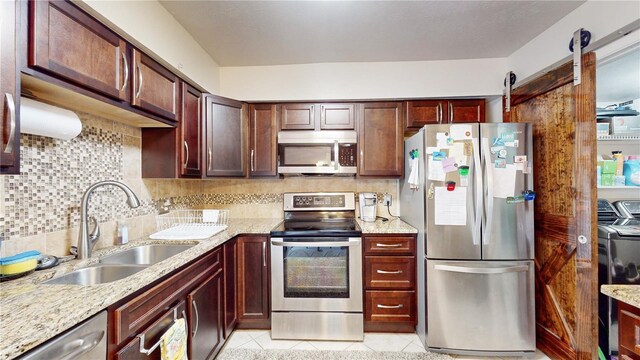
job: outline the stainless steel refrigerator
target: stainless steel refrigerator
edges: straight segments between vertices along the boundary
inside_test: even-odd
[[[531,125],[525,124],[492,123],[488,124],[457,124],[427,125],[416,134],[405,141],[405,176],[400,185],[400,211],[402,219],[418,229],[418,318],[417,333],[429,350],[463,354],[494,355],[518,355],[535,351],[534,242],[534,199]]]

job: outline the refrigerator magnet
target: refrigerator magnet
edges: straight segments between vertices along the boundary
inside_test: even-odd
[[[496,137],[498,138],[493,138],[492,143],[492,145],[493,147],[498,146],[504,146],[504,142],[502,138],[503,137]]]
[[[432,156],[434,161],[442,161],[446,158],[446,154],[443,152],[439,151],[435,151]]]
[[[497,157],[501,159],[506,159],[507,154],[507,150],[503,148],[504,149],[499,150],[497,154]]]
[[[500,146],[492,146],[490,149],[491,154],[495,154],[501,152],[499,151],[505,150],[504,146],[502,145],[498,145]]]
[[[523,163],[527,162],[527,156],[525,155],[515,155],[514,158],[514,163]]]
[[[504,159],[496,159],[494,165],[495,163],[495,168],[506,168],[506,160]]]
[[[521,203],[525,201],[525,196],[524,196],[520,195],[522,196],[517,196],[507,197],[506,199],[506,203],[510,204]]]
[[[427,198],[430,200],[434,198],[434,194],[435,190],[434,187],[434,183],[431,183],[428,190],[427,194]]]
[[[473,147],[472,143],[468,142],[464,142],[464,146],[463,151],[465,156],[473,156]]]

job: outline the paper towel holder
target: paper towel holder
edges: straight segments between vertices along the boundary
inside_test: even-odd
[[[21,133],[31,134],[65,140],[70,140],[79,135],[82,129],[82,124],[78,116],[73,111],[65,109],[42,102],[37,99],[26,94],[22,94],[20,104],[20,115]]]

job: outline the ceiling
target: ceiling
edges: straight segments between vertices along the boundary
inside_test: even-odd
[[[583,3],[585,1],[226,1],[160,0],[161,4],[174,16],[220,66],[281,65],[332,62],[367,62],[439,60],[506,57]]]
[[[622,102],[635,99],[640,99],[640,46],[634,49],[611,59],[605,59],[597,66],[596,75],[596,95],[597,102]]]

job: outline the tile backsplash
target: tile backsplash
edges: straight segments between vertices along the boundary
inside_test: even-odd
[[[219,179],[209,180],[187,179],[141,179],[141,129],[84,113],[78,113],[84,128],[78,137],[67,141],[25,134],[21,135],[21,175],[0,176],[0,257],[32,249],[55,255],[66,255],[70,246],[77,243],[80,201],[85,189],[95,182],[110,179],[122,181],[131,187],[141,200],[141,207],[132,210],[126,203],[126,196],[118,188],[108,187],[95,191],[90,200],[89,213],[101,223],[102,237],[96,248],[114,245],[116,221],[122,216],[128,220],[130,238],[142,237],[155,231],[156,202],[170,199],[174,208],[210,208],[229,209],[231,218],[282,218],[282,193],[288,192],[343,191],[389,193],[395,197],[390,211],[397,216],[397,180],[361,180],[353,178],[318,178],[296,177],[281,179]],[[388,216],[386,208],[379,206],[379,215]]]

